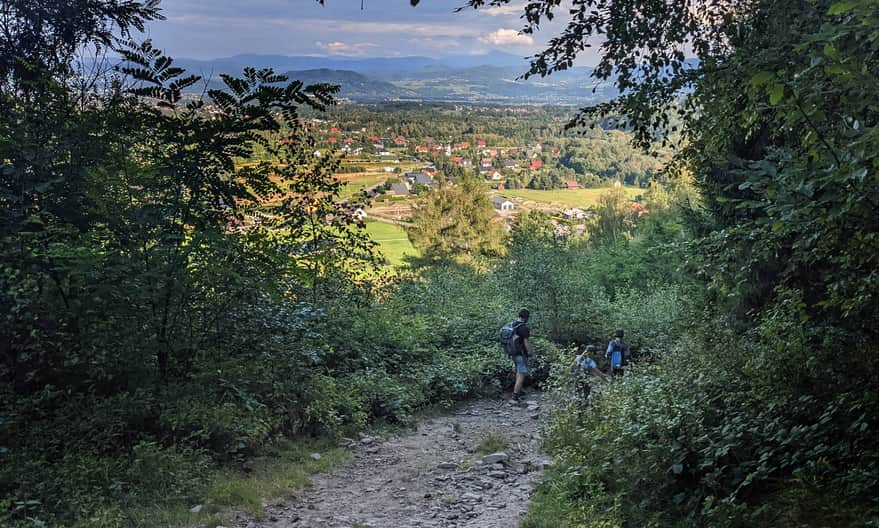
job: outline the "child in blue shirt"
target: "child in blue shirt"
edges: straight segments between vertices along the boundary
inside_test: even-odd
[[[608,345],[605,357],[610,359],[611,373],[612,375],[623,374],[623,366],[625,359],[628,354],[628,346],[623,340],[624,334],[623,330],[617,330],[614,338]]]
[[[578,382],[578,391],[585,397],[589,392],[589,386],[586,382],[584,375],[589,374],[594,376],[603,381],[609,381],[609,379],[599,368],[592,356],[596,353],[597,347],[590,345],[581,350],[579,354],[575,356],[573,363],[571,365],[572,372],[579,377]]]

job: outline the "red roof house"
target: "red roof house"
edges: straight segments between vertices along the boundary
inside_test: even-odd
[[[580,184],[575,180],[569,180],[565,181],[564,185],[566,189],[577,189],[581,188]]]
[[[530,169],[539,169],[543,167],[543,163],[540,159],[535,159],[531,161],[530,165]]]

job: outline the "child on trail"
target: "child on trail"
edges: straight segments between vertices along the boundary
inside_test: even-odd
[[[629,353],[628,346],[623,340],[624,334],[623,330],[617,330],[614,338],[608,345],[605,357],[610,359],[611,375],[623,375],[623,370],[624,362]]]
[[[592,345],[588,345],[585,349],[581,348],[575,357],[571,367],[572,372],[577,376],[577,387],[580,397],[587,398],[591,389],[586,380],[586,375],[591,375],[596,377],[605,382],[609,381],[609,377],[600,371],[597,364],[593,358],[598,349]]]

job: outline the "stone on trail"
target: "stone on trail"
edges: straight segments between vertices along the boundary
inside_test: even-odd
[[[497,452],[484,456],[482,459],[482,464],[487,465],[494,464],[500,462],[505,462],[509,460],[509,455],[504,452]]]
[[[502,471],[490,471],[488,474],[489,477],[495,478],[502,479],[506,478],[507,475],[508,474]]]
[[[482,501],[482,497],[478,495],[471,493],[464,493],[461,497],[461,499],[465,501],[476,502],[480,502]]]
[[[538,420],[540,418],[540,414],[538,413],[534,413],[530,415],[530,418],[534,420]]]
[[[437,468],[440,469],[456,469],[458,466],[458,464],[453,462],[443,462],[439,464],[438,464]]]
[[[320,460],[321,458],[321,454],[316,452],[310,454],[310,458],[314,460]]]
[[[200,513],[203,507],[204,506],[200,504],[193,507],[189,510],[192,513],[196,513],[194,514]]]

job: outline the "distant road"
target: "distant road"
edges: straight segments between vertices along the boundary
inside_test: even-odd
[[[390,218],[378,215],[367,211],[367,220],[373,220],[377,221],[391,224],[406,228],[412,227],[410,223],[404,222]]]

